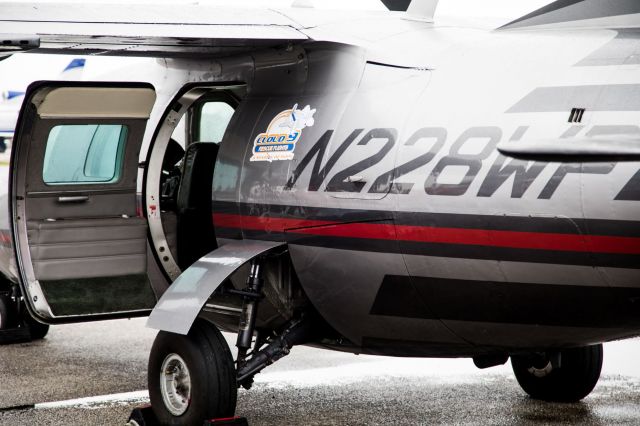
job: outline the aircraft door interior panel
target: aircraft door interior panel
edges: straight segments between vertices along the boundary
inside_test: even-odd
[[[89,87],[81,85],[69,87],[44,84],[31,89],[22,112],[24,120],[33,120],[32,132],[16,137],[13,161],[22,166],[14,168],[12,202],[12,213],[15,218],[16,250],[25,293],[32,309],[40,319],[48,322],[81,320],[87,316],[131,316],[145,314],[156,302],[147,272],[148,262],[154,259],[147,254],[147,222],[137,211],[137,188],[139,155],[147,120],[155,100],[154,90],[146,85],[127,87]]]

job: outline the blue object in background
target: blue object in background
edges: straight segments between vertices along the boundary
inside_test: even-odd
[[[6,100],[11,100],[11,99],[19,97],[24,96],[25,92],[23,91],[14,91],[10,90],[6,92],[5,97]]]
[[[69,63],[63,71],[64,72],[70,71],[70,70],[78,68],[83,68],[85,65],[86,59],[82,58],[75,58]]]

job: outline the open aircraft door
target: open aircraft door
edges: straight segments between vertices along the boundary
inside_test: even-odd
[[[96,84],[39,82],[30,86],[23,105],[13,148],[10,191],[10,208],[14,246],[23,294],[29,309],[34,316],[47,323],[82,321],[89,318],[128,317],[147,314],[156,302],[147,270],[147,262],[154,262],[147,249],[147,221],[137,210],[137,188],[139,155],[147,122],[156,98],[153,86],[146,84]]]

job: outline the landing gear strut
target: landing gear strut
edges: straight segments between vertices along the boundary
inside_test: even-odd
[[[560,351],[539,353],[523,355],[511,355],[512,365],[517,380],[523,390],[529,394],[532,398],[556,402],[576,402],[587,396],[594,388],[599,378],[601,370],[603,357],[603,349],[601,344],[585,347],[566,349]]]
[[[289,354],[291,348],[296,345],[305,343],[309,341],[314,330],[313,322],[307,317],[300,317],[289,322],[284,330],[276,336],[271,336],[266,339],[259,335],[255,340],[255,344],[251,353],[246,353],[251,346],[254,333],[259,301],[262,297],[261,291],[263,282],[261,274],[261,259],[253,259],[251,265],[251,269],[246,288],[241,292],[237,292],[244,296],[245,300],[241,317],[237,342],[238,351],[237,368],[237,378],[238,384],[248,390],[253,385],[253,377],[261,370],[283,357]]]
[[[262,292],[263,280],[261,275],[262,271],[262,267],[260,259],[252,259],[250,272],[246,288],[240,293],[244,298],[242,313],[240,319],[238,334],[236,345],[238,349],[238,357],[237,362],[239,367],[246,362],[247,351],[251,348],[259,303],[262,296]]]

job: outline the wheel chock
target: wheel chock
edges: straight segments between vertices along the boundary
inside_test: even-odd
[[[207,420],[205,421],[203,426],[218,426],[223,425],[228,426],[226,425],[243,426],[248,426],[248,421],[243,417],[230,417],[228,418],[223,418]]]
[[[147,404],[133,409],[128,420],[127,426],[159,426],[159,423],[154,413],[150,404]],[[203,426],[248,426],[248,421],[243,417],[239,417],[234,417],[222,418],[207,420],[204,421]]]
[[[133,409],[126,425],[129,426],[159,426],[159,423],[154,413],[150,404],[147,404]]]

